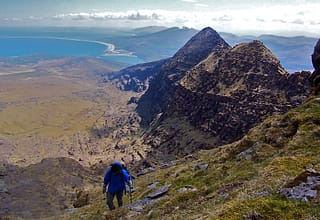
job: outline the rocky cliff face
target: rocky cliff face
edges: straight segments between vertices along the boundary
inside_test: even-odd
[[[255,125],[274,113],[283,113],[305,101],[309,86],[307,82],[310,73],[304,72],[290,75],[285,71],[276,57],[259,41],[252,42],[240,44],[229,50],[219,54],[213,52],[205,59],[185,74],[175,86],[174,93],[158,122],[145,137],[145,142],[152,145],[157,151],[182,155],[192,152],[198,149],[205,149],[236,141],[248,132]],[[172,118],[179,119],[189,124],[188,127],[173,127],[171,122]],[[187,138],[188,129],[198,130],[202,135]],[[211,138],[203,138],[206,133]]]
[[[124,69],[118,72],[113,72],[115,73],[108,74],[108,76],[104,78],[104,82],[111,80],[114,85],[121,90],[126,91],[142,92],[146,90],[148,88],[149,82],[153,75],[159,71],[162,66],[167,60],[162,60],[158,61],[135,65]]]
[[[176,89],[176,83],[183,78],[186,72],[203,60],[208,57],[208,55],[214,52],[223,54],[230,46],[211,28],[205,28],[196,35],[182,48],[171,58],[165,62],[158,73],[154,77],[150,84],[149,88],[139,101],[137,109],[138,112],[142,118],[142,124],[147,125],[154,119],[156,115],[166,110],[171,101]]]
[[[314,94],[318,94],[320,91],[320,40],[319,40],[316,45],[314,49],[314,51],[312,55],[312,62],[315,70],[314,71],[309,80],[310,80],[311,83],[313,88],[312,89]]]

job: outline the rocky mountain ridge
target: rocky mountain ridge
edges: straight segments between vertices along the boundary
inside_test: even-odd
[[[137,107],[137,111],[142,118],[142,125],[148,125],[156,115],[166,110],[168,105],[170,102],[175,91],[175,84],[184,76],[185,72],[203,60],[210,54],[216,50],[221,51],[230,47],[212,28],[205,28],[188,41],[173,57],[167,60],[161,68],[159,72],[155,73],[153,79],[150,83],[149,88],[140,99]]]
[[[309,86],[307,82],[310,72],[304,72],[292,74],[287,73],[278,60],[260,41],[239,44],[232,48],[221,42],[225,42],[218,35],[214,35],[214,39],[219,42],[214,47],[211,52],[198,63],[193,63],[186,68],[179,69],[175,68],[178,63],[175,59],[171,60],[171,65],[166,65],[152,80],[149,88],[139,101],[137,111],[142,116],[142,121],[146,122],[154,120],[151,126],[144,136],[144,143],[151,146],[164,158],[169,157],[173,154],[183,156],[203,148],[211,148],[238,140],[257,124],[274,113],[284,113],[290,109],[298,106],[305,100],[309,91]],[[200,39],[213,40],[205,34],[208,30],[213,33],[213,30],[207,29],[196,36]],[[189,129],[198,130],[200,138],[187,136]],[[200,45],[191,40],[186,44],[186,48],[196,48]],[[172,121],[179,124],[187,123],[187,126],[172,125]],[[189,51],[183,47],[180,51]],[[202,138],[207,135],[211,138]]]

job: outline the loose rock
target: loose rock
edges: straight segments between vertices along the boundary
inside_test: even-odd
[[[178,192],[182,192],[180,193],[190,191],[194,191],[198,190],[194,187],[189,185],[186,186],[179,189],[178,188]]]
[[[171,184],[167,185],[165,185],[165,186],[152,193],[147,196],[147,198],[152,199],[158,198],[159,197],[163,195],[168,192],[168,191],[171,186]]]
[[[209,164],[198,164],[194,167],[197,169],[202,170],[206,170],[209,166]]]
[[[148,173],[156,171],[157,170],[153,167],[150,167],[146,168],[139,172],[137,175],[138,176],[144,175]]]
[[[152,189],[156,187],[158,183],[159,185],[159,182],[158,182],[154,182],[150,184],[146,187],[149,189]]]

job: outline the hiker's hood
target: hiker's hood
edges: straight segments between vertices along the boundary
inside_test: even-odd
[[[120,162],[117,161],[112,164],[119,166],[120,168],[124,165]]]

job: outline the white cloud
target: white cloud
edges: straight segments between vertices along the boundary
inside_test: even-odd
[[[55,19],[59,19],[59,20],[63,19],[80,20],[94,20],[98,21],[105,20],[120,20],[118,21],[125,20],[159,20],[163,13],[159,13],[159,11],[147,10],[138,10],[138,11],[116,12],[101,12],[87,13],[81,12],[83,13],[78,13],[60,14],[53,17]]]
[[[218,21],[224,22],[228,22],[233,20],[233,17],[229,15],[223,15],[223,16],[216,18],[214,18]]]
[[[39,21],[43,19],[42,17],[33,16],[29,16],[28,19],[36,21]]]
[[[205,11],[200,9],[192,11],[156,10],[134,10],[115,12],[108,11],[104,12],[99,12],[95,11],[74,13],[59,14],[55,16],[44,18],[33,16],[23,19],[6,19],[7,23],[11,22],[16,24],[19,22],[27,22],[28,20],[36,24],[45,24],[45,22],[51,24],[75,26],[87,25],[94,26],[106,26],[139,27],[151,25],[172,26],[176,26],[180,27],[185,26],[199,29],[210,26],[218,31],[231,32],[238,34],[258,34],[269,33],[303,34],[315,36],[319,37],[320,29],[319,20],[320,22],[320,4],[306,4],[265,6],[240,9],[232,8],[225,10],[218,10],[207,5],[199,3],[201,1],[193,0],[180,0],[191,3],[200,7],[206,7]]]
[[[180,0],[183,2],[191,3],[195,3],[199,1],[195,0]]]
[[[194,5],[197,7],[204,7],[208,8],[209,6],[210,5],[199,3],[195,3]]]
[[[24,20],[21,18],[4,18],[3,20],[7,22],[21,22]]]
[[[179,26],[185,26],[200,29],[209,25],[219,31],[224,31],[247,34],[246,32],[256,32],[253,34],[265,33],[303,31],[309,32],[315,34],[320,32],[320,28],[315,23],[320,20],[320,14],[315,13],[308,8],[293,6],[271,6],[273,7],[249,8],[242,10],[232,10],[205,12],[193,11],[195,12],[159,10],[136,10],[121,12],[102,12],[61,14],[54,17],[56,19],[74,21],[82,21],[93,22],[104,24],[109,24],[113,23],[119,25],[121,24],[133,26],[154,25]],[[312,7],[316,11],[320,11],[320,5]]]
[[[301,19],[297,19],[293,21],[292,22],[292,23],[297,24],[304,24],[304,21]]]

